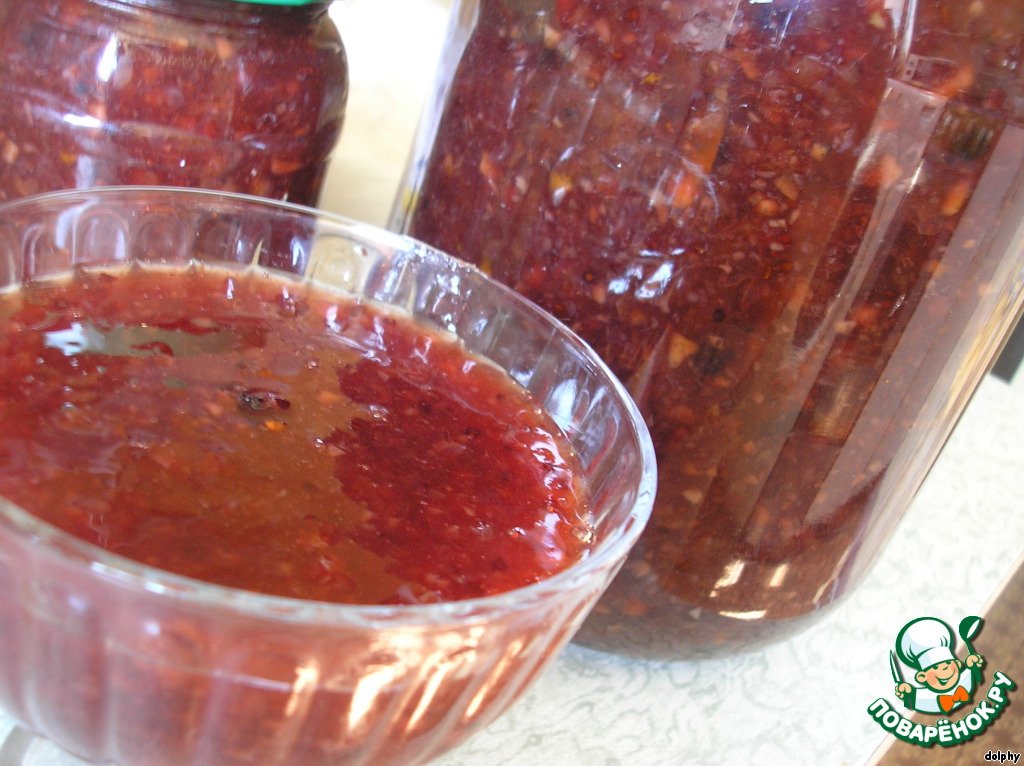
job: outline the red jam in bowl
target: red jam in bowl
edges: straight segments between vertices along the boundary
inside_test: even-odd
[[[134,269],[76,272],[73,277],[35,282],[0,296],[0,494],[52,524],[91,543],[140,562],[212,583],[296,598],[360,604],[425,603],[481,597],[521,587],[560,571],[586,555],[592,533],[572,447],[536,401],[500,369],[468,353],[460,344],[397,314],[262,271]]]

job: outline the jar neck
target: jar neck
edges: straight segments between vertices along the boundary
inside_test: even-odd
[[[297,6],[242,2],[234,0],[88,0],[96,5],[127,12],[142,10],[164,14],[182,19],[195,20],[214,23],[247,24],[261,24],[270,21],[274,23],[291,23],[303,25],[317,22],[327,14],[331,0],[325,0]]]

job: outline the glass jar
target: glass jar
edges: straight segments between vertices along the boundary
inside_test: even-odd
[[[325,2],[302,0],[245,3],[232,0],[0,0],[0,201],[58,189],[131,184],[186,186],[247,193],[310,205],[317,203],[328,160],[340,133],[348,89],[348,72],[344,49]]]
[[[595,348],[629,388],[651,428],[660,465],[655,512],[643,538],[576,640],[593,647],[646,658],[683,659],[751,649],[801,629],[859,583],[912,497],[1020,310],[1024,268],[1024,18],[1017,0],[512,0],[460,0],[434,100],[426,115],[391,225],[480,266],[558,316]]]

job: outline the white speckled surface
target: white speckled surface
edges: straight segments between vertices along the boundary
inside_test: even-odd
[[[980,611],[1024,552],[1024,372],[1013,385],[988,377],[866,583],[827,617],[800,636],[760,652],[725,660],[670,664],[642,663],[570,647],[521,701],[491,727],[437,762],[436,766],[527,766],[556,763],[566,766],[676,766],[680,764],[751,763],[820,766],[865,764],[885,736],[865,710],[879,696],[892,697],[888,655],[900,626],[916,616],[933,615],[951,622]],[[378,224],[385,224],[446,22],[447,0],[339,0],[334,9],[349,51],[353,82],[348,121],[322,203],[326,209]],[[33,746],[24,762],[33,766],[69,766],[80,763],[42,742]],[[13,723],[0,712],[0,742]],[[955,561],[956,551],[967,553],[966,561]],[[959,542],[956,549],[948,544],[951,532]],[[384,25],[395,34],[376,34]]]

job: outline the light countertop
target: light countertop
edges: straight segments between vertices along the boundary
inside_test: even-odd
[[[955,625],[963,616],[979,614],[1024,553],[1024,372],[1013,384],[987,377],[867,581],[828,616],[797,637],[764,650],[728,659],[685,663],[644,663],[570,646],[517,704],[492,726],[435,763],[439,766],[527,766],[556,763],[566,766],[675,766],[679,764],[755,763],[791,766],[862,766],[889,737],[866,710],[877,697],[893,698],[888,656],[900,627],[917,616],[933,615]],[[349,51],[352,85],[345,131],[321,204],[325,209],[380,225],[386,223],[422,102],[432,83],[432,71],[447,21],[448,0],[338,0],[333,10]],[[43,742],[32,749],[26,762],[36,766],[69,766],[80,763]],[[13,724],[0,712],[0,742]],[[990,668],[1010,659],[987,656]],[[959,542],[956,547],[945,544],[951,532]]]

